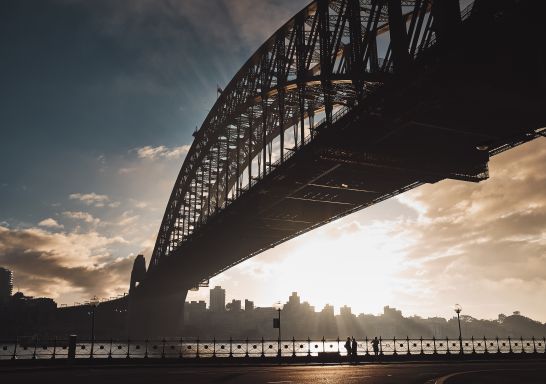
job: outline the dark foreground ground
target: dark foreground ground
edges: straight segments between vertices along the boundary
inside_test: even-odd
[[[183,366],[172,364],[161,365],[99,366],[49,367],[45,366],[21,367],[0,367],[1,383],[75,383],[79,384],[94,383],[116,383],[149,384],[190,383],[195,384],[210,383],[275,384],[306,383],[320,384],[393,383],[459,384],[516,383],[542,384],[546,383],[546,361],[469,362],[393,363],[349,365],[261,366]]]

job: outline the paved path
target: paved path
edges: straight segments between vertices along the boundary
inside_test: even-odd
[[[521,369],[513,368],[509,365],[501,367],[492,368],[482,367],[479,370],[474,368],[468,371],[458,372],[439,378],[435,384],[497,384],[522,383],[531,384],[546,383],[546,369],[545,371],[546,362],[540,367],[529,367],[529,369]]]
[[[199,384],[209,383],[276,384],[308,383],[317,384],[351,384],[364,383],[377,384],[400,383],[408,384],[417,383],[433,384],[484,383],[546,383],[546,361],[531,362],[505,361],[499,362],[424,363],[398,363],[353,365],[296,366],[254,366],[250,367],[238,366],[229,367],[223,366],[214,366],[198,367],[171,365],[91,367],[41,368],[1,368],[0,375],[3,383],[42,383],[107,384],[111,383],[154,384],[186,383]]]

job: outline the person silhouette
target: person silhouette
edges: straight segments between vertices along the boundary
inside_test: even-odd
[[[377,337],[377,335],[372,341],[372,345],[374,353],[377,356],[379,352],[379,341]]]
[[[344,346],[347,352],[347,355],[350,359],[351,355],[351,340],[348,336],[346,342]]]
[[[355,359],[357,355],[357,346],[358,346],[357,342],[353,336],[352,340],[351,349],[351,354],[353,357],[353,359]]]

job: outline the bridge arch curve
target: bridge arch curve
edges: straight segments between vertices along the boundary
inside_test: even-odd
[[[313,133],[320,125],[331,125],[336,115],[341,115],[360,103],[398,69],[391,40],[389,19],[398,16],[408,27],[406,50],[407,57],[415,57],[433,41],[432,20],[432,1],[407,0],[401,1],[357,0],[316,0],[303,9],[274,33],[246,62],[222,92],[200,128],[182,166],[167,205],[151,259],[150,268],[157,266],[160,260],[174,251],[213,216],[219,212],[270,172],[274,167],[313,139]]]

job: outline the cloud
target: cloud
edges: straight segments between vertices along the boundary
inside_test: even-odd
[[[58,223],[55,219],[51,218],[48,218],[43,220],[38,223],[39,226],[51,228],[56,229],[60,229],[64,227],[64,226]]]
[[[28,294],[40,296],[58,297],[62,295],[77,292],[85,297],[98,296],[108,296],[115,292],[125,289],[132,264],[132,258],[113,258],[108,248],[127,241],[120,237],[105,237],[93,231],[86,233],[54,233],[37,228],[21,229],[11,229],[0,226],[0,264],[14,271],[17,286]]]
[[[136,208],[141,209],[149,208],[149,203],[131,198],[130,200],[129,198],[129,202],[135,206]]]
[[[251,45],[256,46],[262,43],[274,33],[279,27],[290,19],[298,11],[310,2],[308,1],[293,2],[279,1],[268,1],[242,0],[234,1],[224,0],[230,17],[232,22],[236,27],[237,37]]]
[[[84,194],[78,193],[70,194],[69,197],[72,200],[78,200],[90,206],[101,207],[106,207],[104,206],[113,207],[117,207],[121,204],[119,202],[115,202],[110,200],[109,196],[102,194],[97,194],[93,192]]]
[[[98,218],[93,217],[90,213],[79,211],[64,211],[66,212],[62,212],[63,216],[76,220],[80,220],[90,224],[97,225],[100,223],[100,219]]]
[[[125,211],[121,216],[117,224],[124,227],[130,226],[134,224],[139,220],[140,216],[139,215],[135,215],[131,214],[134,212],[130,211]]]
[[[135,149],[139,158],[144,159],[156,160],[157,159],[179,159],[187,154],[190,148],[190,145],[184,145],[177,147],[169,148],[162,145],[157,147],[147,146]]]
[[[121,175],[129,174],[137,171],[139,169],[135,167],[123,167],[118,170],[118,173]]]
[[[527,247],[535,246],[546,247],[546,178],[543,168],[546,158],[545,140],[538,140],[501,155],[491,161],[491,179],[478,184],[444,181],[435,185],[427,185],[407,194],[402,201],[411,206],[419,206],[420,212],[417,220],[405,223],[404,229],[413,233],[422,240],[418,246],[410,250],[410,257],[414,259],[427,259],[451,253],[457,249],[465,252],[477,248],[490,248],[495,258],[500,259],[507,245],[516,244]],[[546,255],[545,247],[539,254]],[[475,258],[473,264],[479,261]]]
[[[537,295],[546,295],[546,182],[544,167],[546,161],[546,139],[539,139],[492,158],[490,165],[490,179],[477,184],[447,180],[433,185],[426,185],[404,195],[398,200],[417,211],[417,219],[401,221],[392,232],[403,232],[417,241],[406,248],[405,270],[400,277],[413,279],[416,287],[420,287],[434,297],[452,298],[463,297],[469,302],[482,303],[494,302],[500,298],[513,303],[530,304]]]

